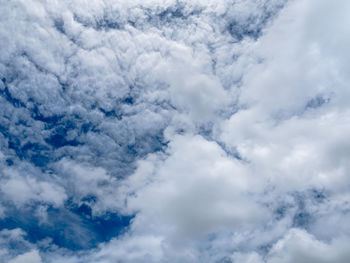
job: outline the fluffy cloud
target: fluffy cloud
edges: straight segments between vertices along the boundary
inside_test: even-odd
[[[251,224],[263,220],[266,213],[250,195],[250,192],[254,192],[258,188],[257,183],[252,180],[246,172],[244,165],[237,160],[228,156],[215,142],[210,142],[199,136],[179,136],[173,140],[169,146],[169,156],[165,161],[157,160],[157,156],[151,156],[140,164],[139,169],[128,179],[133,195],[127,200],[129,208],[139,212],[134,222],[134,227],[148,225],[156,231],[163,225],[181,239],[185,237],[191,238],[211,233],[226,227],[234,229],[243,228],[247,224]]]
[[[1,1],[0,18],[0,149],[0,257],[7,262],[237,262],[267,263],[282,262],[346,262],[350,232],[349,220],[349,124],[348,87],[349,55],[347,51],[350,39],[345,33],[350,23],[347,15],[350,7],[348,2],[286,0],[262,1],[250,0],[190,1],[161,0],[133,1],[16,1]]]
[[[10,263],[41,263],[42,261],[40,256],[37,250],[33,250],[33,251],[20,255],[13,259],[8,262]]]
[[[48,203],[54,206],[61,206],[67,197],[65,192],[63,188],[59,186],[43,181],[38,181],[34,178],[20,176],[17,171],[5,170],[4,172],[4,176],[9,176],[8,180],[2,180],[1,191],[4,195],[6,199],[13,201],[17,206],[23,206],[28,203],[34,201],[39,201]]]
[[[321,241],[316,238],[305,231],[300,229],[290,229],[284,237],[274,244],[269,253],[266,257],[265,260],[255,252],[249,253],[236,253],[231,257],[234,262],[239,262],[260,263],[264,262],[269,263],[280,263],[303,262],[301,263],[326,262],[342,263],[348,261],[349,253],[349,241],[347,237],[341,237],[328,241]]]
[[[291,229],[284,238],[278,241],[271,250],[268,261],[266,262],[272,263],[279,262],[283,263],[294,262],[333,262],[338,263],[347,262],[349,255],[349,242],[348,238],[338,238],[329,242],[323,242],[316,239],[311,235],[304,231],[296,229]]]

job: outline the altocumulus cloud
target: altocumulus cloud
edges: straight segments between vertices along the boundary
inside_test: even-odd
[[[20,263],[145,262],[320,263],[347,263],[350,256],[349,134],[350,130],[350,75],[350,36],[346,33],[350,25],[350,2],[345,0],[334,2],[323,0],[202,0],[92,1],[0,0],[0,262]]]

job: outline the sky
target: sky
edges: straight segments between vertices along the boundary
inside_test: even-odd
[[[331,1],[323,0],[62,0],[0,0],[0,263],[261,263],[348,263],[350,256],[350,86],[350,33],[350,2],[346,0]]]

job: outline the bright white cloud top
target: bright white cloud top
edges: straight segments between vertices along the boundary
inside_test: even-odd
[[[299,263],[348,263],[350,256],[350,139],[350,88],[350,68],[349,1],[303,0],[195,0],[191,1],[173,0],[96,0],[90,1],[0,0],[0,262],[20,263],[143,262]]]

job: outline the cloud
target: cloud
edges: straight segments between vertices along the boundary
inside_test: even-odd
[[[3,1],[0,13],[0,166],[0,256],[7,262],[203,262],[346,262],[349,233],[349,163],[349,113],[348,100],[349,38],[347,34],[349,4],[345,0],[338,3],[323,1],[250,0],[188,1],[163,0],[131,1],[64,1],[55,2],[14,0]]]
[[[5,170],[4,173],[5,179],[8,175],[8,179],[2,180],[1,191],[4,195],[4,198],[13,202],[16,206],[21,207],[28,205],[28,203],[35,201],[44,202],[52,205],[56,207],[61,206],[67,197],[65,191],[62,187],[43,181],[38,182],[35,178],[32,178],[28,176],[20,176],[18,172],[13,170]]]
[[[134,226],[154,225],[156,231],[164,225],[181,240],[211,233],[226,227],[233,229],[244,228],[244,225],[264,220],[266,211],[248,194],[258,188],[256,184],[251,182],[242,164],[237,160],[228,156],[215,142],[209,142],[199,136],[179,136],[173,140],[169,146],[166,159],[154,162],[157,156],[151,156],[140,164],[140,168],[128,180],[128,186],[134,194],[126,200],[131,210],[139,211],[134,222]]]
[[[347,262],[349,255],[348,238],[344,237],[339,237],[329,241],[323,241],[319,240],[309,233],[304,230],[295,228],[289,230],[283,238],[273,245],[268,255],[264,260],[261,256],[254,252],[248,253],[236,253],[231,257],[234,263],[243,261],[245,262],[260,263],[264,262],[269,263],[275,263],[279,262],[281,263],[300,262],[304,263],[323,262],[331,262],[338,263]]]
[[[5,229],[0,231],[0,253],[2,262],[29,262],[38,263],[42,262],[39,253],[35,248],[36,247],[25,239],[25,232],[18,228],[10,230]]]
[[[41,263],[42,261],[40,256],[37,250],[33,250],[33,251],[20,255],[13,259],[8,262],[10,263]]]
[[[340,237],[326,243],[318,240],[314,237],[303,230],[295,229],[291,229],[284,238],[278,241],[271,250],[269,258],[267,262],[271,263],[278,262],[284,263],[291,262],[333,262],[338,263],[347,262],[349,255],[349,248],[348,246],[349,242],[348,238]]]

